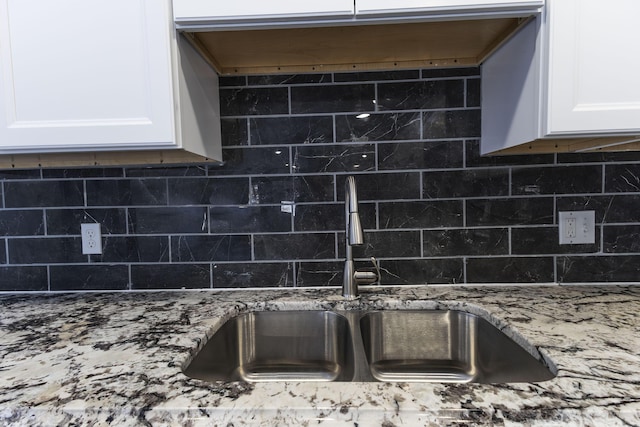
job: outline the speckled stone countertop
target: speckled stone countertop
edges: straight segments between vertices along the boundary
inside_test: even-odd
[[[607,425],[640,425],[640,286],[515,286],[367,288],[359,301],[347,302],[338,297],[339,290],[196,291],[147,293],[0,295],[0,425],[71,425],[246,426],[320,425],[325,426],[507,425]],[[559,376],[546,382],[492,385],[423,383],[316,383],[312,382],[252,383],[207,383],[186,377],[180,370],[194,352],[226,319],[246,310],[331,309],[396,309],[449,307],[478,313],[509,334],[521,334],[556,365]]]

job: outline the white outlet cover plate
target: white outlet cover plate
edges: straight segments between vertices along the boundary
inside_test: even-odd
[[[559,212],[559,244],[595,244],[595,211],[569,211],[567,212]],[[570,222],[573,221],[573,229],[570,233]]]
[[[102,254],[102,240],[100,223],[82,223],[81,226],[82,248],[82,254]]]

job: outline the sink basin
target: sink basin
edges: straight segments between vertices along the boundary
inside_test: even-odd
[[[460,311],[426,311],[383,311],[366,313],[362,317],[360,323],[365,351],[372,376],[379,381],[462,382],[494,383],[517,382],[537,382],[552,379],[556,375],[543,363],[486,320],[473,314]]]
[[[468,312],[449,310],[390,310],[386,311],[281,311],[245,313],[228,320],[212,337],[198,353],[184,371],[187,376],[208,381],[313,381],[458,382],[497,383],[516,382],[539,382],[555,377],[555,373],[533,346],[528,346],[532,354],[484,319]]]
[[[353,367],[352,339],[347,319],[339,314],[328,311],[277,311],[273,312],[255,312],[243,314],[227,321],[204,346],[184,372],[187,376],[208,381],[234,381],[238,380],[254,382],[269,381],[350,381],[353,375],[349,368]]]

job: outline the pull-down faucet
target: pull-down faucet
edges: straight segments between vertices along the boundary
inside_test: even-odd
[[[379,281],[379,270],[374,258],[372,260],[378,272],[362,271],[356,271],[353,259],[352,247],[364,244],[364,238],[358,210],[358,202],[356,184],[353,176],[348,176],[345,183],[345,211],[346,233],[346,258],[344,270],[344,275],[342,291],[342,295],[348,299],[354,299],[359,296],[358,287],[359,284],[371,284]]]

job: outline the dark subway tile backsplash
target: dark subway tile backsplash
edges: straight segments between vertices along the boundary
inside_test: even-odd
[[[223,163],[118,167],[16,169],[0,171],[0,291],[106,291],[184,289],[275,288],[341,286],[343,276],[345,246],[344,182],[347,175],[356,176],[365,244],[353,249],[358,269],[374,269],[369,258],[375,255],[380,265],[383,284],[548,283],[638,282],[640,271],[640,152],[480,156],[480,69],[470,68],[222,77],[220,94]],[[592,210],[596,211],[596,239],[594,244],[560,245],[558,239],[558,211]],[[80,223],[99,222],[102,227],[103,255],[81,254]]]

